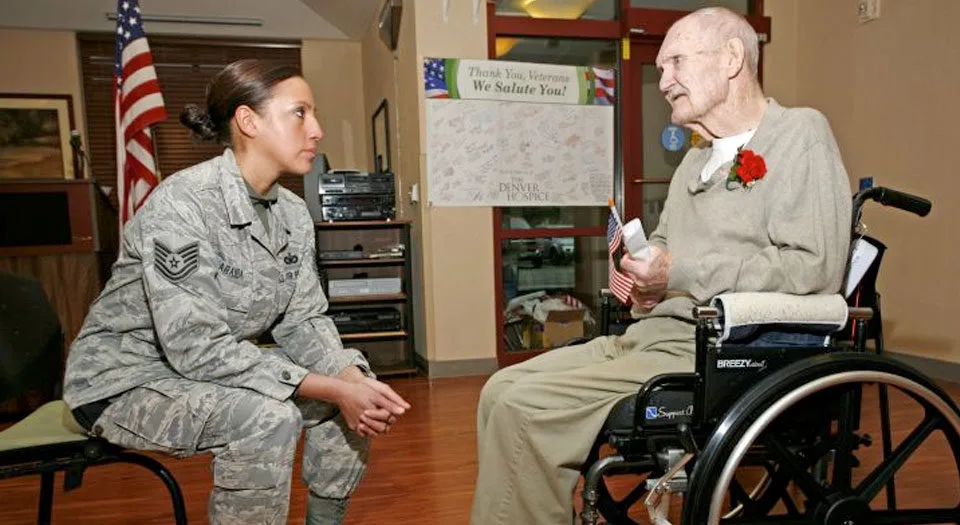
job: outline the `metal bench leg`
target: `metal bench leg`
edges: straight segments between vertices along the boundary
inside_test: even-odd
[[[46,471],[41,473],[41,485],[40,496],[38,506],[38,525],[50,525],[52,517],[53,493],[55,475],[55,471]]]
[[[169,491],[174,512],[175,522],[178,525],[187,525],[187,521],[183,496],[179,486],[175,479],[168,469],[161,463],[149,457],[138,454],[125,452],[119,453],[107,459],[105,462],[123,462],[135,464],[146,468],[159,478],[165,485]]]

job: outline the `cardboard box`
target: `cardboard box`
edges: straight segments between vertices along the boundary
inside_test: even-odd
[[[561,346],[573,338],[584,336],[584,311],[580,310],[559,310],[549,312],[543,327],[543,348],[547,349]]]
[[[539,349],[543,348],[543,325],[529,317],[525,317],[521,325],[522,331],[522,349]]]

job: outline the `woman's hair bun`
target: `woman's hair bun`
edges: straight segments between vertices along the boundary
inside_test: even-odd
[[[196,137],[203,141],[216,141],[219,137],[219,133],[214,123],[208,113],[195,104],[188,104],[183,109],[180,115],[180,119],[181,123],[190,129]]]

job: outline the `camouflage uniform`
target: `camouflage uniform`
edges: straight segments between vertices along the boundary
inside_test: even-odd
[[[329,498],[348,498],[365,471],[367,442],[348,429],[333,405],[315,401],[292,402],[293,392],[309,371],[332,377],[353,364],[368,372],[367,363],[358,351],[343,348],[333,322],[321,313],[328,307],[316,275],[313,223],[302,200],[283,188],[261,220],[255,211],[232,151],[228,149],[220,156],[171,176],[158,187],[124,230],[124,249],[102,294],[93,305],[67,359],[64,399],[72,409],[107,399],[110,403],[92,425],[92,432],[120,445],[186,456],[209,450],[214,454],[214,487],[209,506],[211,523],[286,523],[293,459],[301,428],[307,426],[303,477],[314,493]],[[248,340],[269,330],[279,347],[264,351]]]

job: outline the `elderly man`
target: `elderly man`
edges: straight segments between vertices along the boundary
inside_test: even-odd
[[[840,288],[848,249],[851,192],[837,145],[824,115],[812,109],[787,109],[764,97],[757,78],[759,52],[757,35],[743,18],[724,8],[710,8],[691,13],[669,30],[657,58],[661,91],[672,108],[672,121],[701,133],[710,142],[691,149],[675,172],[659,226],[651,236],[652,254],[643,261],[625,256],[620,263],[636,282],[631,295],[638,320],[622,336],[601,337],[582,345],[558,349],[496,373],[483,388],[478,410],[479,473],[471,519],[474,525],[523,525],[569,523],[578,471],[612,406],[656,374],[693,371],[695,346],[692,308],[723,292],[772,291],[799,294],[834,293]]]

